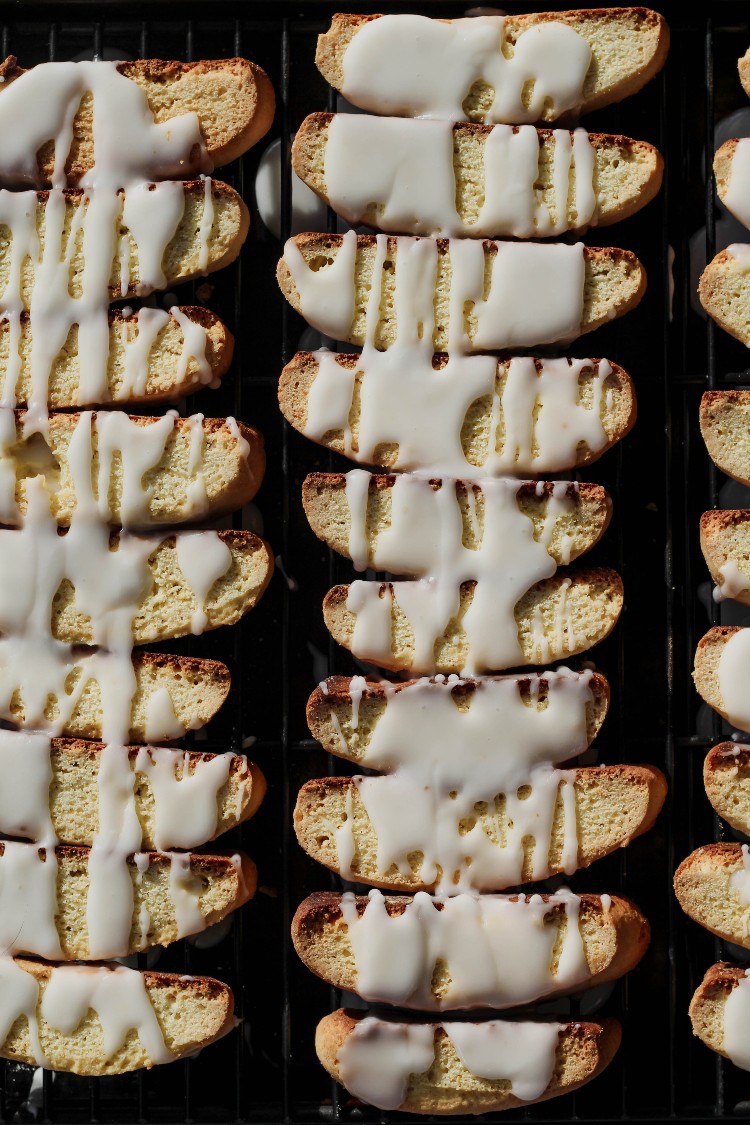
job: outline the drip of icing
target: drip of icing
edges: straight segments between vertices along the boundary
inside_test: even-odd
[[[502,52],[506,41],[503,17],[484,16],[445,22],[414,15],[386,15],[362,24],[344,51],[341,93],[354,104],[382,115],[465,119],[465,103],[476,83],[491,88],[491,103],[484,114],[484,121],[514,124],[539,120],[542,114],[554,118],[583,104],[583,85],[591,60],[591,51],[586,41],[567,25],[550,21],[533,26],[518,36],[509,55]]]
[[[188,501],[192,510],[198,515],[205,513],[208,507],[208,502],[205,479],[203,470],[204,430],[203,424],[204,418],[202,414],[195,414],[190,419],[190,444],[188,462],[188,474],[190,478],[188,486]]]
[[[406,1101],[410,1075],[422,1075],[429,1069],[435,1059],[435,1033],[441,1028],[459,1059],[470,1073],[479,1078],[509,1081],[511,1093],[523,1101],[533,1101],[539,1098],[550,1083],[554,1071],[557,1045],[562,1024],[525,1021],[489,1021],[482,1023],[447,1022],[438,1025],[395,1023],[369,1016],[358,1021],[338,1049],[338,1064],[343,1084],[352,1094],[384,1110],[398,1109]]]
[[[450,274],[448,352],[521,347],[572,340],[580,334],[583,309],[585,262],[583,245],[493,242],[485,260],[485,242],[469,239],[449,239]],[[433,306],[438,264],[438,243],[434,239],[395,237],[395,258],[388,248],[389,235],[377,235],[372,287],[365,319],[365,341],[375,343],[387,278],[392,274],[386,263],[394,261],[395,287],[394,301],[399,345],[432,339],[434,319]],[[313,327],[336,339],[348,339],[354,317],[354,271],[357,252],[357,236],[349,231],[343,238],[332,261],[307,264],[292,238],[285,245],[284,258],[298,292],[300,312]]]
[[[145,737],[148,742],[181,737],[185,732],[184,726],[176,716],[172,699],[168,689],[161,687],[152,692],[148,698],[146,706],[145,729]]]
[[[750,978],[745,972],[725,1000],[723,1011],[723,1050],[735,1065],[745,1070],[750,1070],[750,1038],[747,1033],[750,1026]]]
[[[0,833],[30,839],[46,847],[54,846],[56,838],[50,814],[50,787],[53,778],[50,757],[50,738],[42,733],[1,730],[0,735],[0,765],[4,782],[0,788]]]
[[[465,487],[479,489],[484,499],[484,530],[480,542],[466,547],[457,480],[445,477],[437,489],[428,477],[409,474],[398,476],[391,489],[390,522],[371,546],[367,541],[366,504],[370,473],[353,469],[347,476],[346,492],[351,518],[350,547],[355,564],[360,570],[369,560],[375,569],[415,575],[421,581],[396,583],[392,591],[414,634],[413,670],[430,672],[434,666],[434,646],[459,613],[461,583],[476,581],[471,603],[461,622],[468,649],[467,667],[482,670],[510,667],[523,661],[513,609],[529,588],[557,571],[547,543],[559,518],[570,512],[569,484],[555,481],[546,507],[544,532],[535,539],[533,520],[518,506],[519,481],[483,479]],[[346,605],[356,616],[352,644],[354,654],[387,665],[392,649],[390,600],[380,596],[380,585],[370,582],[353,582]]]
[[[750,140],[744,138],[733,141],[735,146],[731,162],[731,169],[726,194],[723,201],[727,207],[746,227],[750,227]]]
[[[750,669],[750,629],[741,629],[730,636],[729,640],[722,646],[717,675],[722,704],[722,710],[726,712],[732,723],[742,729],[750,729],[750,703],[747,690],[748,669]]]
[[[61,959],[63,955],[55,920],[57,909],[57,858],[53,847],[40,848],[36,845],[4,841],[0,858],[0,948],[5,954],[21,950],[50,959]]]
[[[483,203],[477,217],[465,218],[458,213],[454,164],[453,124],[449,121],[425,121],[340,114],[334,116],[327,129],[324,168],[326,193],[336,211],[352,224],[363,222],[373,199],[378,202],[377,225],[383,231],[437,236],[524,237],[557,234],[587,225],[594,217],[597,201],[593,186],[594,153],[585,130],[568,131],[554,130],[553,169],[548,202],[536,187],[543,139],[532,126],[496,125],[482,142],[484,173]],[[575,167],[574,221],[567,220],[571,168]]]
[[[356,991],[365,1000],[428,1011],[485,1007],[506,1008],[528,1003],[548,994],[568,990],[586,981],[589,973],[578,924],[579,897],[563,889],[544,902],[535,894],[528,902],[494,895],[460,894],[453,898],[435,899],[419,891],[400,914],[389,915],[382,892],[373,889],[363,913],[359,915],[353,894],[342,895],[341,908],[354,954],[357,977]],[[550,969],[560,930],[544,922],[554,910],[561,910],[566,919],[556,972]],[[436,998],[430,986],[437,963],[444,965],[449,984]]]
[[[742,866],[731,874],[729,878],[729,887],[738,894],[740,904],[744,907],[750,906],[750,851],[747,844],[743,844],[741,850]],[[750,927],[750,912],[744,910],[742,920],[743,937],[747,938]]]
[[[229,548],[215,531],[206,532],[185,532],[177,537],[177,558],[180,567],[195,596],[197,607],[193,614],[191,630],[196,635],[200,635],[204,630],[208,620],[205,610],[206,601],[215,583],[227,573],[232,563],[232,555]]]
[[[139,750],[135,760],[135,772],[146,777],[154,799],[154,835],[156,847],[161,850],[172,848],[190,848],[215,836],[218,819],[217,795],[229,778],[233,757],[231,752],[195,761],[193,770],[189,770],[189,755],[182,751],[144,746]]]
[[[717,570],[721,581],[713,592],[714,600],[718,602],[728,598],[735,598],[750,588],[750,579],[747,574],[743,573],[735,559],[731,559]]]
[[[203,179],[204,185],[204,200],[199,231],[200,248],[199,253],[199,268],[204,274],[207,269],[209,256],[209,238],[214,224],[214,209],[212,185],[212,179],[206,175]]]
[[[530,472],[557,472],[575,465],[580,444],[597,453],[609,440],[601,421],[603,388],[613,369],[606,360],[543,359],[538,369],[532,357],[515,357],[508,361],[503,393],[497,393],[495,357],[450,355],[442,369],[432,367],[432,350],[430,345],[405,352],[400,348],[382,352],[365,348],[355,369],[341,366],[332,352],[316,351],[317,371],[308,397],[305,435],[319,442],[333,431],[344,431],[344,452],[351,459],[372,465],[377,447],[385,443],[398,446],[393,468],[459,476],[467,474],[497,475]],[[462,426],[473,403],[490,395],[492,399],[486,457],[480,466],[468,461],[462,443]],[[358,430],[355,442],[349,422],[354,404],[355,386],[359,397]],[[589,370],[590,397],[581,402],[580,380],[583,370]],[[503,448],[495,449],[499,437]]]

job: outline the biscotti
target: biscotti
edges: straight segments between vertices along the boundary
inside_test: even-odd
[[[47,374],[45,394],[50,409],[74,408],[104,402],[138,402],[157,403],[195,392],[208,385],[217,383],[228,370],[232,359],[234,340],[225,325],[207,308],[188,306],[169,310],[143,308],[129,315],[118,309],[109,310],[107,359],[99,379],[92,383],[89,370],[84,377],[78,345],[79,326],[72,323],[62,349],[52,360]],[[21,313],[15,337],[8,320],[0,321],[0,391],[22,408],[33,393],[32,358],[33,335],[28,312]],[[5,383],[11,376],[11,348],[17,364],[13,395],[9,395]]]
[[[718,626],[709,630],[699,642],[696,653],[693,677],[697,691],[710,706],[737,728],[750,731],[750,702],[747,697],[746,683],[750,670],[750,629],[736,627]]]
[[[722,598],[732,598],[744,604],[750,604],[750,510],[712,510],[701,515],[700,528],[700,540],[704,557]]]
[[[336,641],[359,658],[396,671],[407,670],[419,674],[485,673],[525,664],[544,664],[586,651],[607,637],[617,622],[623,603],[623,586],[618,574],[612,570],[602,568],[590,570],[560,571],[553,577],[539,581],[520,597],[512,611],[513,625],[503,629],[501,636],[493,635],[490,649],[483,644],[486,622],[469,616],[478,583],[465,580],[451,597],[457,609],[441,629],[438,614],[445,609],[445,601],[439,601],[433,584],[360,582],[333,587],[323,599],[324,622]],[[419,635],[415,633],[415,619],[408,616],[409,606],[418,600],[424,605]],[[502,651],[496,646],[503,641]]]
[[[375,15],[334,14],[330,30],[319,37],[315,61],[324,78],[352,103],[375,113],[409,116],[431,116],[494,122],[551,121],[572,110],[589,112],[635,93],[661,69],[668,51],[669,32],[662,15],[647,9],[634,7],[554,12],[446,21],[411,15]]]
[[[81,502],[92,501],[106,521],[134,527],[156,524],[176,524],[237,510],[252,499],[261,483],[265,466],[263,440],[259,432],[230,419],[205,419],[200,413],[184,419],[170,413],[161,417],[129,416],[121,411],[101,411],[84,414],[51,413],[45,442],[50,453],[40,456],[33,442],[23,442],[23,412],[16,413],[16,444],[0,446],[0,476],[16,475],[15,501],[19,520],[26,511],[25,475],[31,464],[43,478],[50,497],[50,509],[60,526],[68,525]],[[13,523],[11,512],[2,512],[3,523]]]
[[[54,965],[4,956],[0,960],[0,1021],[5,1032],[0,1055],[15,1062],[88,1076],[116,1075],[189,1056],[229,1032],[235,1024],[231,989],[213,978],[134,970],[120,965]]]
[[[295,830],[300,843],[312,858],[352,881],[405,891],[433,890],[442,884],[459,889],[486,891],[499,890],[560,873],[570,874],[624,845],[651,827],[663,803],[667,785],[662,774],[652,767],[629,765],[562,771],[553,770],[525,781],[518,794],[491,794],[464,814],[465,800],[440,799],[419,781],[394,775],[383,777],[334,777],[306,782],[300,790],[294,814]],[[523,844],[527,834],[538,841],[533,851]],[[445,828],[438,841],[434,824],[441,823]],[[544,813],[537,819],[537,807]]]
[[[248,856],[179,853],[139,852],[129,856],[77,846],[40,847],[35,843],[0,842],[0,871],[4,882],[3,911],[0,927],[4,952],[25,952],[51,959],[98,959],[126,955],[156,945],[166,945],[192,933],[200,932],[242,905],[255,893],[256,868]]]
[[[416,239],[383,235],[360,237],[349,231],[346,235],[304,234],[289,240],[277,269],[277,279],[286,299],[315,329],[338,340],[388,350],[397,339],[429,344],[431,336],[433,351],[481,351],[570,341],[637,306],[646,288],[645,271],[635,255],[625,250],[560,244],[514,243],[459,239]]]
[[[703,779],[707,796],[717,814],[738,831],[750,836],[750,746],[734,742],[723,742],[710,750],[704,762]]]
[[[736,243],[719,252],[707,266],[700,279],[699,288],[700,301],[704,309],[723,329],[746,345],[750,347],[750,244]]]
[[[219,661],[160,653],[135,651],[131,657],[134,691],[128,707],[126,739],[132,742],[160,741],[183,737],[188,731],[201,728],[216,714],[226,699],[230,688],[230,670]],[[75,738],[102,739],[105,725],[104,703],[107,696],[110,674],[106,653],[70,654],[59,690],[39,693],[37,683],[27,683],[10,659],[0,660],[0,679],[4,687],[0,700],[0,717],[25,728],[36,728]]]
[[[656,149],[647,143],[608,134],[588,134],[583,130],[536,130],[532,126],[480,125],[347,114],[315,113],[305,119],[295,137],[291,156],[295,173],[352,226],[363,223],[387,232],[445,237],[550,237],[569,231],[583,231],[592,223],[602,227],[623,219],[645,206],[659,191],[664,163]]]
[[[621,367],[604,359],[550,358],[437,355],[417,364],[411,354],[397,362],[386,353],[338,354],[325,351],[298,353],[283,369],[279,384],[279,403],[286,420],[302,434],[353,461],[386,469],[456,475],[518,475],[565,471],[595,461],[632,429],[636,415],[635,391],[631,379]]]
[[[609,686],[603,674],[588,671],[577,673],[563,670],[476,679],[389,681],[371,681],[358,677],[329,676],[308,698],[307,719],[311,734],[328,752],[373,769],[391,771],[410,761],[414,745],[428,746],[435,761],[439,753],[446,762],[458,754],[457,747],[475,746],[480,755],[508,756],[508,746],[528,746],[538,758],[547,753],[551,762],[562,763],[583,752],[594,739],[605,718],[609,702]],[[461,750],[460,759],[464,764],[472,756]]]
[[[750,391],[725,390],[704,392],[701,400],[699,417],[701,432],[712,460],[724,473],[743,484],[750,486]]]
[[[292,923],[292,937],[296,951],[307,967],[334,987],[357,994],[367,1001],[432,1012],[482,1008],[507,1009],[616,979],[638,964],[649,943],[649,925],[633,903],[616,896],[576,895],[564,890],[553,894],[517,896],[462,895],[446,898],[384,896],[375,890],[367,897],[322,892],[309,896],[298,908]],[[402,971],[393,973],[394,962]]]
[[[674,877],[675,894],[682,908],[689,917],[725,941],[750,948],[750,934],[748,928],[748,904],[750,900],[750,864],[746,846],[730,843],[716,843],[698,848],[679,865]]]
[[[711,966],[693,996],[689,1010],[694,1034],[708,1047],[727,1058],[744,1070],[750,1070],[750,1053],[748,1049],[748,1036],[750,1032],[750,981],[743,967],[721,962]]]
[[[323,1018],[316,1031],[316,1050],[321,1063],[352,1095],[384,1109],[427,1114],[477,1114],[515,1108],[571,1092],[597,1076],[611,1060],[620,1043],[620,1027],[617,1021],[561,1023],[498,1020],[480,1023],[413,1024],[338,1010]]]
[[[132,812],[140,827],[142,848],[162,851],[176,848],[189,849],[204,844],[254,815],[263,798],[267,784],[259,768],[243,756],[228,753],[217,755],[152,746],[124,747],[89,741],[54,738],[40,732],[2,730],[0,734],[0,765],[9,799],[0,801],[0,831],[6,836],[41,841],[53,838],[61,843],[91,846],[103,827],[102,788],[120,777],[126,784],[132,775]]]
[[[0,66],[1,90],[0,119],[14,113],[14,123],[21,133],[27,123],[24,118],[28,103],[52,101],[61,109],[72,110],[70,147],[67,154],[57,154],[53,140],[43,143],[13,177],[6,172],[4,179],[16,186],[24,182],[49,187],[55,170],[71,186],[92,170],[95,154],[95,115],[99,99],[120,101],[122,114],[135,113],[145,101],[144,110],[165,133],[166,122],[173,121],[176,134],[195,130],[187,159],[180,152],[166,158],[157,150],[128,153],[129,158],[144,162],[144,178],[163,179],[204,171],[229,163],[255,144],[269,129],[274,116],[274,90],[263,69],[244,58],[184,62],[147,59],[110,63],[43,64],[25,71],[11,55]],[[128,79],[140,92],[135,94],[122,79]],[[194,113],[193,123],[185,116]]]
[[[200,532],[180,532],[167,536],[132,536],[125,532],[109,537],[109,551],[123,578],[127,572],[128,589],[137,594],[133,602],[132,643],[142,644],[201,632],[236,622],[257,603],[269,582],[273,568],[273,557],[267,544],[253,533],[240,531]],[[62,567],[62,582],[54,598],[51,619],[52,636],[69,644],[104,644],[107,639],[100,633],[108,627],[108,613],[101,614],[101,606],[91,606],[79,585],[75,556]],[[23,529],[0,534],[22,537],[25,533]],[[0,551],[12,548],[0,538]],[[193,568],[198,555],[204,556],[194,573]],[[68,536],[61,536],[63,549]]]

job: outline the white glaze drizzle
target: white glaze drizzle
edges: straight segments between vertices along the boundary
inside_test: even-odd
[[[450,279],[449,352],[520,347],[570,341],[580,335],[583,310],[585,263],[583,244],[494,242],[488,291],[485,297],[485,252],[482,240],[449,239]],[[374,345],[381,313],[382,291],[389,272],[385,264],[394,260],[395,286],[393,302],[398,330],[398,348],[432,340],[434,319],[433,304],[438,265],[438,241],[424,238],[395,237],[395,256],[388,251],[388,235],[377,235],[374,265],[364,329],[367,344]],[[330,263],[308,266],[293,238],[285,244],[284,257],[298,293],[300,312],[313,327],[336,339],[347,340],[351,333],[355,298],[354,277],[358,237],[351,231],[344,235]]]
[[[496,391],[497,360],[492,356],[451,354],[443,368],[433,369],[431,348],[418,347],[405,354],[398,349],[381,352],[366,348],[355,368],[339,365],[333,352],[316,351],[317,370],[308,397],[304,435],[320,442],[333,431],[343,431],[345,455],[353,460],[372,465],[378,445],[391,442],[399,447],[392,468],[458,476],[480,472],[482,476],[561,471],[575,466],[579,444],[596,453],[610,440],[600,420],[604,387],[613,370],[607,360],[543,359],[539,371],[532,357],[513,357],[508,363],[507,375],[501,394]],[[478,467],[467,459],[461,441],[462,427],[469,409],[478,399],[492,396],[486,460]],[[349,421],[357,382],[359,401],[358,431],[355,443]],[[584,371],[592,389],[585,403],[581,401],[580,382]]]
[[[553,118],[582,105],[584,82],[591,60],[591,51],[586,41],[567,25],[551,21],[535,25],[520,34],[512,48],[506,43],[505,18],[489,16],[443,21],[413,15],[387,15],[363,23],[344,50],[341,92],[354,104],[377,113],[411,117],[465,118],[464,104],[474,84],[482,81],[495,92],[483,120],[513,124],[536,121],[543,115]]]
[[[572,135],[566,130],[554,130],[550,200],[546,202],[535,184],[539,176],[543,137],[531,126],[496,125],[481,142],[484,181],[475,187],[483,203],[476,218],[463,218],[457,209],[454,165],[453,123],[446,121],[420,121],[337,113],[327,128],[324,169],[326,193],[334,209],[353,225],[365,221],[373,200],[378,205],[377,226],[382,231],[420,235],[491,238],[500,236],[533,237],[552,235],[587,226],[594,219],[597,203],[593,185],[594,155],[586,130],[578,129]],[[573,219],[568,220],[568,201],[572,168],[576,171],[572,205]]]
[[[589,974],[578,922],[580,898],[564,889],[544,900],[536,894],[527,902],[496,895],[461,894],[451,898],[437,899],[419,891],[400,914],[389,915],[382,893],[373,889],[363,913],[358,914],[353,894],[343,894],[341,905],[356,963],[356,992],[366,1000],[427,1011],[482,1008],[507,1008],[531,1002],[550,993],[569,990],[585,982]],[[550,969],[559,927],[544,923],[553,910],[562,910],[566,920],[556,973]],[[450,981],[437,997],[430,986],[437,961],[443,962]]]
[[[32,1054],[38,1066],[50,1066],[41,1045],[40,1018],[47,1028],[69,1037],[76,1031],[90,1010],[94,1012],[102,1029],[104,1062],[108,1062],[124,1044],[130,1031],[135,1030],[149,1058],[155,1063],[170,1062],[173,1056],[167,1047],[141,973],[119,965],[93,966],[61,965],[50,967],[48,980],[42,985],[9,956],[0,957],[0,1044],[4,1044],[15,1021],[23,1015],[27,1021]]]
[[[385,1110],[398,1109],[406,1101],[410,1075],[420,1075],[428,1070],[435,1058],[435,1033],[442,1028],[463,1065],[475,1076],[491,1080],[505,1079],[511,1083],[511,1094],[526,1102],[540,1098],[553,1076],[558,1039],[564,1024],[496,1020],[482,1023],[445,1022],[437,1025],[389,1022],[372,1016],[359,1020],[338,1049],[337,1060],[343,1084],[355,1096]]]
[[[459,611],[461,584],[471,580],[476,582],[471,603],[460,622],[469,652],[465,668],[484,671],[509,667],[524,662],[513,608],[531,587],[554,574],[558,566],[546,547],[557,520],[571,511],[568,482],[555,482],[547,502],[542,533],[535,539],[534,522],[518,506],[519,482],[500,478],[470,482],[465,487],[480,489],[484,498],[484,529],[481,541],[471,548],[465,546],[457,480],[445,477],[437,489],[426,475],[408,474],[397,476],[391,490],[390,521],[372,545],[367,542],[366,505],[370,474],[357,468],[346,475],[346,493],[350,511],[350,552],[357,570],[372,565],[375,569],[414,575],[419,581],[393,584],[393,596],[411,625],[414,638],[413,670],[420,672],[434,672],[434,646]],[[356,615],[351,649],[359,657],[388,665],[392,650],[390,598],[381,597],[378,583],[357,581],[351,585],[346,607]],[[557,629],[563,629],[563,602],[559,600]]]

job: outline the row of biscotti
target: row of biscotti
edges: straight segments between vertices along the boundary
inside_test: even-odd
[[[667,35],[660,16],[622,9],[616,15],[592,13],[434,21],[415,16],[337,17],[317,48],[320,71],[353,102],[371,111],[414,118],[312,115],[293,144],[294,170],[348,222],[364,222],[386,232],[373,237],[304,235],[288,243],[277,275],[286,297],[319,332],[363,346],[359,356],[298,355],[283,372],[279,398],[286,417],[306,435],[362,463],[396,473],[313,474],[302,487],[305,510],[316,534],[361,570],[372,568],[411,580],[336,587],[323,602],[328,630],[359,659],[391,670],[434,677],[400,684],[355,678],[324,681],[307,707],[311,731],[326,747],[378,775],[328,778],[302,786],[294,818],[299,840],[310,854],[347,879],[414,893],[414,898],[315,895],[299,909],[293,932],[302,959],[325,979],[371,1000],[429,1011],[515,1007],[623,972],[640,958],[648,927],[633,905],[604,896],[503,896],[489,893],[585,865],[651,825],[664,797],[663,778],[649,768],[560,769],[589,744],[601,719],[607,682],[586,672],[497,677],[488,673],[579,653],[611,631],[623,600],[619,576],[604,570],[554,573],[593,545],[609,523],[610,500],[598,486],[507,478],[568,470],[599,455],[631,426],[635,411],[630,379],[606,361],[496,359],[491,350],[563,343],[636,305],[646,285],[640,262],[624,251],[486,241],[495,237],[549,237],[626,217],[658,191],[662,162],[652,147],[620,137],[535,128],[529,123],[636,89],[663,61]],[[353,1094],[382,1108],[444,1113],[477,1112],[527,1104],[577,1087],[605,1066],[620,1040],[616,1027],[503,1022],[420,1025],[336,1013],[321,1022],[315,1046],[322,1062]],[[590,940],[597,927],[609,953]]]
[[[175,181],[236,157],[268,129],[274,99],[264,73],[244,60],[194,63],[53,63],[22,71],[11,57],[3,64],[0,117],[9,140],[0,157],[0,184],[0,199],[0,217],[7,234],[0,259],[5,284],[1,309],[0,598],[0,712],[19,729],[1,732],[0,871],[3,887],[0,1017],[3,1056],[40,1066],[92,1075],[112,1074],[184,1057],[234,1026],[232,992],[218,981],[63,962],[120,957],[200,932],[246,902],[255,890],[255,866],[242,854],[191,852],[255,812],[266,788],[261,772],[242,756],[199,754],[133,742],[175,738],[206,723],[228,694],[229,672],[218,663],[139,652],[133,646],[234,623],[260,599],[273,569],[268,545],[251,533],[171,530],[174,524],[214,518],[247,502],[261,483],[264,461],[261,435],[228,419],[130,417],[119,410],[50,415],[49,408],[162,399],[213,382],[228,369],[232,339],[215,316],[199,309],[110,309],[112,300],[138,297],[222,267],[237,256],[248,229],[247,210],[235,191],[210,179]],[[56,963],[28,962],[25,952]]]
[[[690,917],[732,945],[747,946],[748,861],[746,844],[715,844],[697,848],[680,866],[675,876],[675,891],[682,907]],[[750,980],[743,969],[721,962],[711,967],[696,991],[689,1009],[695,1033],[710,1047],[745,1069],[750,1069],[747,1040],[750,1029]],[[717,626],[701,639],[696,653],[694,679],[700,695],[733,726],[750,731],[750,715],[746,695],[747,676],[750,671],[750,629]],[[731,598],[746,605],[750,599],[750,510],[718,510],[704,513],[700,527],[701,546],[716,588],[716,600]],[[747,391],[707,391],[700,406],[700,426],[710,457],[721,470],[742,484],[750,484],[750,396]],[[721,327],[744,343],[749,344],[747,311],[750,294],[750,246],[737,243],[718,253],[700,278],[699,293],[702,306]],[[720,816],[741,834],[750,835],[750,820],[746,805],[746,749],[741,743],[724,743],[708,752],[703,774],[707,796]],[[750,141],[730,139],[715,153],[714,166],[718,195],[727,208],[746,226],[750,225]],[[747,55],[739,63],[741,81],[747,90]]]

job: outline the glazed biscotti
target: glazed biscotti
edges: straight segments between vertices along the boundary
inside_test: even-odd
[[[399,363],[387,353],[337,354],[327,351],[298,353],[283,369],[279,384],[279,403],[286,420],[305,436],[354,461],[388,470],[416,471],[463,476],[531,475],[564,471],[593,462],[630,431],[636,419],[635,393],[631,378],[621,367],[604,359],[550,358],[436,355],[419,364],[404,356]]]
[[[719,252],[707,266],[700,279],[699,288],[700,301],[704,309],[723,329],[746,345],[750,347],[750,244],[736,243]]]
[[[495,585],[485,586],[481,601],[477,601],[478,581],[468,580],[451,589],[450,599],[439,603],[434,585],[404,582],[386,583],[360,581],[332,588],[323,601],[324,620],[334,639],[361,659],[391,670],[424,674],[485,673],[525,664],[546,664],[587,650],[606,638],[615,626],[623,604],[623,585],[616,571],[602,568],[564,572],[533,584],[511,608],[509,615],[501,604],[502,619],[495,613],[491,620],[502,627],[490,631],[491,621],[471,606],[486,606],[485,593],[492,597]],[[420,605],[424,608],[418,620],[413,614]],[[450,605],[447,619],[439,615]]]
[[[261,770],[243,756],[228,753],[219,755],[151,746],[135,747],[105,746],[102,742],[55,738],[41,732],[2,730],[0,734],[0,763],[8,790],[24,796],[0,804],[0,830],[5,836],[38,840],[52,837],[64,844],[92,845],[97,835],[105,828],[106,810],[100,808],[100,787],[116,775],[127,781],[132,773],[133,811],[141,829],[141,848],[163,850],[198,847],[251,817],[257,811],[267,787]]]
[[[188,731],[201,728],[216,714],[226,699],[230,688],[230,670],[219,661],[135,650],[131,659],[134,689],[128,708],[128,740],[132,742],[161,741],[183,737]],[[75,738],[102,739],[105,725],[104,705],[110,676],[101,653],[71,653],[65,669],[64,689],[60,692],[39,693],[35,684],[29,684],[7,658],[0,660],[0,671],[10,688],[0,711],[1,717],[21,727],[40,729]]]
[[[750,604],[750,510],[712,510],[701,515],[700,534],[701,547],[708,567],[722,597],[730,597],[744,604]]]
[[[750,705],[745,687],[750,669],[750,630],[737,627],[718,626],[709,630],[698,644],[693,675],[696,689],[705,701],[734,726],[742,730],[750,730]]]
[[[748,1035],[750,1031],[750,980],[742,967],[720,962],[710,968],[693,996],[690,1006],[690,1015],[694,1033],[708,1047],[727,1058],[742,1069],[750,1070],[750,1053],[748,1049]]]
[[[215,979],[158,972],[141,972],[119,965],[46,965],[41,962],[3,956],[0,960],[0,1021],[5,1031],[0,1056],[27,1065],[91,1076],[115,1075],[188,1056],[226,1034],[235,1026],[233,995],[228,987]]]
[[[367,897],[321,892],[308,897],[298,908],[292,923],[292,937],[297,953],[310,970],[339,989],[356,993],[368,1001],[427,1011],[485,1008],[507,1009],[618,978],[636,965],[649,945],[649,925],[632,902],[615,896],[577,895],[565,890],[557,893],[525,896],[465,895],[434,899],[422,893],[414,897],[384,896],[375,890]],[[401,972],[393,973],[394,962],[403,967]]]
[[[352,1095],[383,1109],[429,1114],[476,1114],[520,1107],[573,1091],[599,1074],[614,1056],[620,1041],[620,1026],[614,1019],[596,1023],[566,1023],[494,1021],[479,1024],[450,1022],[416,1025],[338,1010],[323,1018],[316,1032],[316,1050],[321,1063]]]
[[[536,130],[532,126],[480,125],[347,114],[310,114],[297,131],[291,155],[296,174],[352,225],[365,224],[387,232],[448,237],[547,237],[585,229],[591,224],[605,226],[625,218],[647,204],[659,191],[664,163],[654,146],[627,137],[560,130]]]
[[[12,105],[22,126],[24,102],[53,98],[59,101],[77,92],[80,103],[73,118],[69,150],[61,171],[70,186],[91,170],[94,162],[94,99],[111,90],[125,108],[135,109],[136,103],[125,79],[134,84],[145,97],[148,111],[159,126],[182,116],[183,120],[174,124],[175,130],[186,130],[185,115],[194,114],[195,141],[186,160],[173,157],[171,162],[156,152],[140,154],[152,179],[184,178],[186,173],[207,171],[236,159],[267,132],[273,119],[275,99],[272,85],[261,67],[243,58],[186,62],[142,59],[108,64],[112,72],[99,79],[90,63],[84,77],[81,67],[69,63],[65,74],[57,63],[54,70],[44,64],[25,71],[12,55],[0,65],[1,90],[6,100],[0,106],[0,113],[9,113]],[[49,187],[58,155],[51,140],[32,153],[32,168],[10,181],[16,186],[25,182]],[[82,99],[88,81],[91,96]]]
[[[494,122],[551,121],[572,110],[591,111],[635,93],[663,66],[668,49],[670,33],[662,16],[648,9],[631,7],[526,14],[467,20],[431,20],[421,16],[335,14],[329,31],[319,37],[316,60],[323,77],[352,103],[375,113],[418,117],[427,116]],[[418,54],[420,65],[417,72],[413,63]]]
[[[527,747],[529,760],[548,754],[551,761],[562,763],[583,752],[596,736],[604,720],[609,702],[609,685],[603,675],[589,671],[576,673],[564,670],[494,677],[418,680],[395,682],[332,676],[318,686],[307,701],[307,721],[312,735],[328,752],[373,769],[391,771],[409,762],[414,743],[428,743],[436,759],[438,752],[448,761],[455,755],[455,746],[472,746],[478,753],[508,757],[508,742]],[[463,762],[468,765],[474,755],[465,752]],[[501,725],[496,721],[499,713],[504,717]]]
[[[636,255],[626,250],[558,244],[514,243],[459,239],[415,239],[382,235],[358,236],[351,232],[345,235],[303,234],[288,241],[277,269],[278,282],[287,300],[314,328],[335,339],[361,345],[370,344],[382,350],[392,347],[397,338],[432,341],[433,351],[481,351],[570,341],[637,306],[646,289],[646,274]],[[428,327],[420,334],[419,323]]]
[[[702,396],[699,415],[701,432],[712,460],[726,474],[739,482],[750,486],[750,391],[723,390],[707,392]]]
[[[23,438],[24,413],[16,413],[15,444],[0,446],[0,475],[16,474],[15,496],[19,519],[27,512],[25,476],[31,464],[43,478],[50,495],[50,508],[59,525],[68,526],[87,489],[103,518],[132,527],[154,524],[177,524],[210,516],[214,517],[239,509],[251,500],[261,483],[266,464],[261,433],[231,419],[205,419],[200,413],[184,419],[171,412],[161,417],[130,416],[120,411],[100,411],[87,414],[52,413],[49,418],[46,442],[50,454],[44,454]],[[11,513],[3,513],[6,523]]]
[[[233,336],[215,314],[201,307],[188,306],[169,310],[143,308],[129,316],[119,309],[109,310],[107,317],[107,353],[102,380],[93,385],[84,377],[78,345],[79,325],[72,324],[63,348],[51,361],[45,391],[47,403],[52,410],[78,407],[103,402],[132,403],[137,402],[158,403],[192,393],[210,384],[216,385],[230,367],[234,344]],[[33,393],[32,368],[33,337],[29,313],[20,314],[15,338],[8,320],[0,321],[0,391],[23,408]],[[14,384],[14,396],[9,395],[5,380],[11,377],[9,363],[11,349],[18,358]]]
[[[705,758],[703,776],[706,793],[715,811],[738,831],[750,836],[750,746],[735,742],[723,742],[712,749]]]
[[[494,891],[585,867],[650,829],[663,803],[667,788],[663,775],[652,767],[629,765],[560,771],[546,770],[527,774],[517,793],[484,792],[484,799],[477,798],[472,784],[454,788],[455,797],[425,788],[423,778],[394,774],[382,777],[334,777],[306,782],[299,793],[294,814],[295,831],[303,848],[316,860],[350,880],[402,891],[434,890],[442,884],[466,890]],[[437,821],[445,826],[439,838],[434,829]],[[533,850],[526,844],[526,836],[536,839]]]

